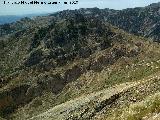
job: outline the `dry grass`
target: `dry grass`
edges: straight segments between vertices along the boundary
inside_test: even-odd
[[[123,112],[120,118],[122,120],[142,120],[148,116],[149,115],[151,115],[155,113],[159,113],[160,111],[160,93],[155,93],[157,94],[148,97],[143,101],[136,103],[132,104],[127,108],[123,109]]]

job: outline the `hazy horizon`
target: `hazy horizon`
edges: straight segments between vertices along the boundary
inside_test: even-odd
[[[4,1],[1,1],[0,6],[0,15],[17,15],[34,14],[38,14],[51,13],[68,9],[73,9],[86,8],[90,8],[97,7],[103,9],[103,8],[107,8],[119,10],[128,8],[143,7],[148,5],[154,3],[160,2],[160,0],[141,0],[91,0],[86,1],[84,0],[79,0],[78,4],[72,5],[66,5],[62,4],[56,5],[20,5],[4,4]],[[44,1],[42,2],[53,1],[53,2],[56,0],[36,0],[39,1]],[[8,2],[19,1],[17,0],[5,0]],[[31,1],[33,0],[23,0],[27,2]],[[69,0],[65,0],[68,2],[69,2]],[[65,1],[60,1],[63,2]]]

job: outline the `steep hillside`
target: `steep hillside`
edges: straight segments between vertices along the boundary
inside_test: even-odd
[[[39,17],[33,19],[25,18],[17,22],[0,26],[1,29],[0,44],[0,117],[9,120],[94,120],[134,120],[151,119],[155,117],[159,120],[160,106],[159,96],[160,88],[160,82],[159,77],[160,73],[160,48],[159,43],[154,42],[150,39],[145,38],[127,33],[119,28],[112,25],[105,20],[103,16],[116,11],[105,9],[105,11],[95,8],[91,9],[82,9],[71,11],[63,11],[49,16]]]
[[[145,37],[149,37],[156,41],[159,41],[160,37],[160,3],[155,3],[143,8],[139,8],[127,9],[120,11],[115,11],[110,13],[109,15],[105,16],[106,21],[107,21],[116,26],[127,31],[128,32],[138,35],[141,35]]]

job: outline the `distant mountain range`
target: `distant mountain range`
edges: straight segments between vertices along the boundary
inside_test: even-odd
[[[43,16],[48,14],[27,14],[25,15],[6,15],[0,16],[0,25],[3,24],[15,22],[18,20],[20,20],[22,18],[27,17],[31,18],[37,16]]]
[[[22,16],[16,16],[12,15],[9,15],[5,16],[0,16],[0,24],[11,23],[21,19],[22,18],[24,17]]]

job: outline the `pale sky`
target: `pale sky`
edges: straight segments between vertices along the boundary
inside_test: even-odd
[[[65,2],[74,1],[72,0],[38,0],[36,1],[51,2],[60,2],[62,3],[60,4],[54,5],[20,5],[4,4],[4,0],[0,0],[0,15],[22,15],[27,14],[44,13],[51,13],[62,10],[69,9],[87,8],[98,7],[98,8],[102,8],[119,9],[131,8],[138,7],[143,7],[148,5],[152,3],[155,3],[160,2],[160,0],[77,0],[78,2],[78,4],[74,5],[69,5],[71,4],[66,5],[62,4],[64,1]],[[11,2],[16,2],[23,1],[30,2],[33,0],[5,0],[7,4],[7,2],[13,3]]]

